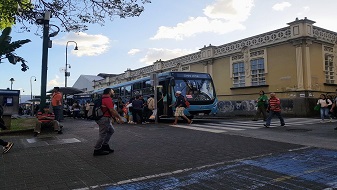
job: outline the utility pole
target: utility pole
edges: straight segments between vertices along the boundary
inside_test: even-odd
[[[48,56],[49,38],[49,23],[51,14],[50,11],[46,11],[44,15],[43,24],[43,41],[42,58],[42,62],[41,81],[41,93],[40,110],[42,111],[44,108],[46,104],[46,94],[47,78],[48,60]]]

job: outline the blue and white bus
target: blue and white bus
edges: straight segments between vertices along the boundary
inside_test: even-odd
[[[181,91],[183,96],[190,102],[190,107],[184,110],[185,115],[191,118],[196,115],[212,115],[217,113],[217,105],[218,101],[216,96],[215,89],[212,78],[208,73],[188,72],[167,72],[158,74],[159,85],[158,92],[158,113],[159,118],[164,117],[172,117],[174,112],[175,107],[169,107],[176,101],[175,92],[177,91]],[[116,102],[118,97],[121,97],[124,102],[128,102],[133,97],[137,95],[143,95],[144,99],[154,94],[154,89],[151,83],[150,77],[145,77],[143,78],[126,82],[111,86],[109,88],[113,89],[115,93],[114,102]],[[93,92],[94,96],[101,95],[104,89],[100,89]]]

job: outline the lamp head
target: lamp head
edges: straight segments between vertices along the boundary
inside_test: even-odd
[[[78,46],[75,46],[74,50],[78,50]]]
[[[36,81],[36,78],[33,80]]]

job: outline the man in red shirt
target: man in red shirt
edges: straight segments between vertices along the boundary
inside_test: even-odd
[[[280,120],[281,126],[285,126],[285,123],[283,117],[281,115],[281,106],[280,99],[276,97],[276,94],[272,92],[273,93],[270,93],[269,105],[267,109],[268,111],[269,109],[269,115],[266,121],[266,124],[263,125],[268,128],[270,126],[271,120],[274,116],[275,114]]]
[[[37,116],[38,120],[36,123],[36,125],[34,131],[34,136],[37,136],[41,131],[41,127],[44,126],[53,126],[54,130],[57,131],[58,134],[62,134],[62,130],[61,129],[58,121],[56,120],[55,119],[55,115],[49,111],[49,106],[45,106],[45,107],[43,110],[43,112],[38,112]]]
[[[115,130],[112,124],[112,118],[116,118],[119,123],[123,123],[123,121],[121,117],[114,108],[114,105],[112,99],[114,92],[111,88],[107,88],[103,91],[102,100],[102,104],[101,109],[104,114],[102,118],[96,122],[99,126],[99,138],[96,143],[93,155],[95,156],[102,155],[106,155],[113,152],[115,151],[109,147],[109,141],[111,137]]]

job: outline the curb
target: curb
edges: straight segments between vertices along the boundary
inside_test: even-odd
[[[32,129],[17,130],[12,131],[10,130],[0,131],[0,135],[7,134],[15,134],[22,133],[33,132],[34,131],[33,127]]]

